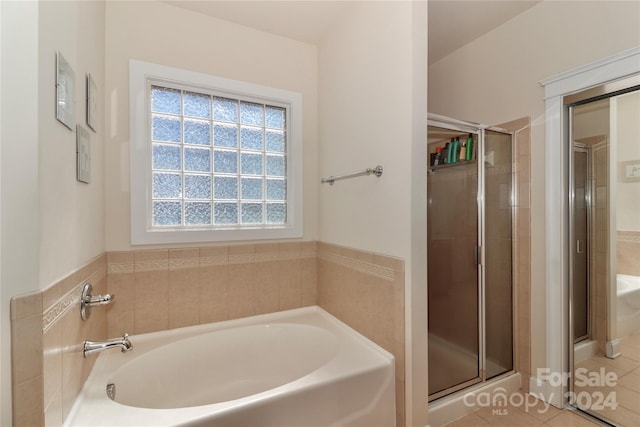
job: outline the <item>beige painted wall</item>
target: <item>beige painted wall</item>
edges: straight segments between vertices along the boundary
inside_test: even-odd
[[[1,76],[2,80],[0,151],[2,178],[0,213],[2,224],[0,240],[2,249],[2,268],[0,272],[0,322],[1,326],[0,357],[0,425],[11,425],[11,375],[10,298],[18,293],[36,290],[38,286],[38,202],[37,198],[38,184],[38,134],[37,129],[38,77],[37,56],[38,34],[38,4],[34,2],[0,2],[1,24]],[[17,177],[21,177],[21,185],[15,185]]]
[[[373,2],[357,5],[349,16],[336,25],[319,46],[319,151],[318,155],[319,175],[323,177],[375,167],[379,163],[385,167],[382,177],[361,177],[319,186],[319,240],[334,244],[397,256],[407,260],[410,256],[410,204],[411,176],[408,166],[411,162],[412,53],[411,38],[411,5],[407,2]]]
[[[405,260],[406,374],[407,425],[426,425],[426,416],[426,279],[426,184],[423,158],[426,158],[426,23],[427,17],[426,2],[358,2],[350,12],[332,26],[331,32],[324,37],[318,48],[319,127],[318,178],[370,168],[382,163],[384,170],[382,177],[365,176],[337,182],[333,185],[321,184],[319,190],[318,217],[318,239],[323,242],[398,257]]]
[[[43,289],[58,281],[105,251],[104,206],[104,114],[103,105],[100,101],[104,100],[104,6],[103,2],[67,1],[40,2],[39,15],[38,85],[39,89],[38,116],[39,148],[39,250],[40,254],[39,287]],[[75,72],[75,122],[89,131],[91,148],[91,176],[90,185],[76,181],[76,129],[70,130],[56,120],[55,61],[56,49],[61,52]],[[89,72],[98,87],[97,125],[94,133],[86,124],[86,76]]]
[[[12,296],[45,288],[71,273],[104,251],[104,172],[102,107],[98,111],[97,133],[91,133],[91,185],[76,182],[76,143],[75,130],[69,130],[55,120],[55,52],[60,49],[76,73],[75,98],[76,121],[85,127],[85,74],[91,72],[98,87],[99,97],[104,95],[104,4],[100,2],[2,2],[2,144],[2,281],[0,285],[2,328],[1,425],[11,425],[11,403],[9,301]]]
[[[429,108],[431,112],[471,121],[494,124],[529,115],[532,120],[532,141],[531,188],[532,283],[531,305],[537,309],[532,312],[532,372],[545,365],[545,310],[539,308],[545,307],[545,191],[544,148],[545,134],[543,88],[537,83],[543,79],[633,47],[640,45],[640,2],[630,1],[592,2],[584,1],[566,2],[544,1],[429,67]]]
[[[640,164],[640,110],[640,91],[617,97],[617,162],[635,161]],[[619,179],[617,185],[617,229],[627,231],[640,231],[640,182],[626,182]],[[618,162],[618,169],[622,166]],[[619,176],[622,171],[619,170]]]
[[[317,236],[317,160],[317,56],[315,46],[273,35],[158,2],[117,1],[106,4],[106,125],[107,129],[106,152],[106,248],[110,251],[131,249],[130,236],[128,60],[131,58],[298,92],[303,94],[304,184],[304,240],[315,240]]]

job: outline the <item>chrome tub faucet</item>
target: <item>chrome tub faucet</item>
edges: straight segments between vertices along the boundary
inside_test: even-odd
[[[107,349],[114,348],[121,348],[122,353],[130,351],[134,348],[129,340],[129,336],[126,332],[123,337],[100,342],[96,341],[84,341],[83,346],[83,353],[85,358],[91,354],[99,352]]]

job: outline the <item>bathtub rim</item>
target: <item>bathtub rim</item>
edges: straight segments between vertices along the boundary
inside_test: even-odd
[[[640,291],[640,276],[629,275],[625,274],[621,274],[617,273],[616,276],[616,294],[618,298],[619,298],[627,294]],[[618,286],[620,279],[629,280],[632,284],[631,289],[620,290]]]
[[[300,316],[310,318],[309,316],[316,315],[340,332],[377,355],[375,362],[370,362],[370,366],[352,373],[362,373],[381,369],[387,365],[390,369],[390,380],[395,391],[395,356],[317,305],[305,307],[204,324],[130,336],[134,347],[143,347],[144,351],[152,351],[175,340],[194,336],[210,332],[260,324],[275,323],[291,323],[290,319]],[[113,409],[130,410],[139,414],[176,411],[185,416],[187,421],[192,421],[207,415],[203,410],[208,408],[233,411],[248,405],[253,401],[266,400],[292,394],[296,391],[290,385],[313,387],[318,387],[331,382],[335,378],[313,378],[317,370],[287,384],[256,394],[225,402],[192,407],[169,409],[152,409],[128,406],[115,401],[108,400],[106,393],[100,386],[104,378],[104,367],[118,358],[126,358],[127,353],[113,352],[104,352],[99,354],[95,366],[84,384],[69,413],[63,421],[63,426],[82,425],[84,417],[77,419],[79,415],[84,415],[83,404],[96,405],[103,401]],[[393,403],[395,409],[395,398]]]

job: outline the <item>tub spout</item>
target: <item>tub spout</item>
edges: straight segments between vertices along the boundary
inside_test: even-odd
[[[83,346],[83,350],[84,358],[93,353],[94,353],[111,348],[121,348],[121,352],[128,352],[134,348],[129,340],[129,336],[126,332],[123,337],[115,339],[100,342],[92,341],[84,341]]]

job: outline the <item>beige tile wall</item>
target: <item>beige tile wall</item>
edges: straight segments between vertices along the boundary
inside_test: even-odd
[[[99,257],[80,270],[42,292],[16,297],[12,302],[14,404],[15,426],[61,425],[92,367],[95,357],[83,359],[79,343],[86,339],[98,340],[122,335],[125,331],[134,334],[211,322],[317,304],[392,353],[396,357],[397,425],[404,425],[405,378],[404,295],[404,261],[394,258],[323,243],[294,243],[247,245],[202,248],[120,252],[110,252]],[[516,333],[516,368],[527,378],[529,369],[529,235],[528,196],[521,191],[517,208]],[[82,284],[88,280],[93,283],[96,293],[115,293],[116,297],[112,305],[95,309],[89,322],[81,322],[77,307]],[[519,182],[528,177],[529,129],[519,136],[517,145]]]
[[[38,426],[44,424],[43,389],[43,362],[42,358],[43,350],[42,321],[42,292],[38,292],[12,299],[11,303],[12,351],[12,364],[13,416],[14,426]]]
[[[640,232],[634,231],[625,231],[617,230],[617,245],[616,249],[617,253],[617,273],[620,274],[636,276],[640,276]]]
[[[60,426],[68,414],[97,357],[83,358],[81,344],[85,340],[99,340],[120,336],[125,332],[137,334],[223,320],[316,304],[316,242],[294,243],[247,245],[204,248],[117,252],[103,254],[76,272],[43,291],[16,297],[12,300],[12,339],[14,426]],[[95,308],[88,322],[81,321],[78,307],[82,286],[87,280],[94,285],[94,294],[115,293],[113,305]]]
[[[312,305],[316,305],[316,242],[262,244],[183,249],[172,249],[107,253],[108,273],[108,291],[116,295],[114,302],[108,308],[108,335],[120,336],[124,333],[138,334],[237,318]]]
[[[397,426],[403,426],[405,418],[404,407],[405,374],[404,357],[405,346],[404,327],[404,262],[399,259],[324,243],[318,243],[318,272],[317,295],[318,305],[332,314],[394,355],[396,363],[396,398]]]
[[[26,295],[14,297],[11,304],[12,320],[13,426],[61,426],[64,418],[69,412],[96,358],[83,358],[81,344],[86,339],[101,340],[106,338],[106,311],[98,309],[94,310],[88,322],[82,322],[78,304],[84,283],[88,281],[93,285],[95,294],[106,292],[106,257],[101,255],[77,271],[45,290]]]
[[[515,153],[514,182],[517,187],[515,204],[514,265],[514,327],[515,331],[514,344],[514,366],[516,371],[520,373],[523,379],[522,384],[523,391],[528,392],[531,369],[531,278],[531,265],[530,261],[531,243],[530,189],[531,185],[530,177],[531,163],[531,135],[530,118],[527,117],[499,125],[499,127],[515,132],[514,145]]]

